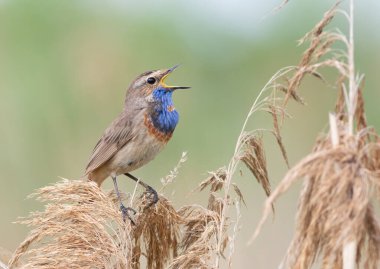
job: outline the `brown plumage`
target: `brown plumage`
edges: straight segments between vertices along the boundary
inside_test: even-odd
[[[178,113],[175,109],[172,102],[172,94],[175,89],[185,89],[190,87],[167,86],[164,82],[165,78],[178,66],[169,69],[150,71],[144,73],[137,77],[131,84],[126,95],[124,108],[120,115],[112,122],[96,145],[86,168],[86,175],[91,180],[95,181],[100,186],[105,179],[109,176],[113,178],[116,191],[119,197],[116,179],[118,175],[124,174],[136,181],[148,189],[154,196],[153,202],[157,202],[157,193],[148,185],[140,181],[128,173],[150,162],[163,148],[170,139],[178,121]],[[121,208],[124,215],[127,215],[126,209],[121,203]]]

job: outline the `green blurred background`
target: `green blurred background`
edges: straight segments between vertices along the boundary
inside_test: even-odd
[[[280,1],[221,0],[153,1],[58,1],[50,0],[0,1],[0,206],[0,246],[13,251],[29,232],[25,226],[12,223],[20,216],[26,216],[31,211],[41,210],[43,205],[25,197],[36,189],[60,180],[59,176],[71,179],[80,177],[95,143],[110,122],[121,110],[126,88],[136,75],[147,70],[182,65],[168,80],[173,83],[192,86],[192,90],[175,93],[174,100],[181,119],[173,138],[164,151],[151,163],[134,173],[159,188],[159,181],[176,163],[183,151],[188,151],[189,158],[176,181],[167,192],[177,207],[194,202],[206,204],[205,196],[187,195],[210,171],[228,163],[242,124],[252,102],[261,88],[276,70],[284,66],[297,64],[304,47],[297,47],[295,42],[319,20],[334,1],[319,1],[293,0],[277,14],[269,13]],[[248,206],[242,208],[241,230],[237,239],[232,268],[275,268],[283,256],[292,235],[299,184],[279,200],[276,206],[276,217],[268,221],[259,238],[250,246],[245,246],[260,216],[265,196],[253,177],[243,168],[243,175],[235,178],[245,197]],[[300,91],[309,105],[290,104],[289,111],[293,117],[287,121],[283,129],[284,141],[292,165],[309,152],[317,135],[326,128],[328,112],[332,110],[336,93],[332,82],[328,85],[309,77]],[[365,96],[369,123],[378,129],[380,122],[378,115],[380,55],[380,2],[373,0],[356,1],[356,69],[366,74]],[[286,170],[274,139],[270,137],[265,140],[271,181],[275,187]],[[253,118],[249,128],[271,128],[270,118],[263,114]],[[121,177],[119,181],[125,191],[133,186]],[[348,29],[340,17],[334,26],[340,26],[344,32]],[[112,185],[108,181],[103,188],[110,189]]]

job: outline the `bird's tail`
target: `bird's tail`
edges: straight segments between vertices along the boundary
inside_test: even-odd
[[[107,176],[105,176],[99,173],[96,173],[92,171],[87,173],[82,177],[86,180],[88,180],[96,182],[99,187],[103,182]]]

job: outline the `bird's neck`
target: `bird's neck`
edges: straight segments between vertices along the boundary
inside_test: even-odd
[[[170,92],[159,88],[153,91],[153,97],[154,101],[152,104],[152,108],[150,113],[150,117],[153,124],[155,128],[162,132],[167,134],[173,132],[177,124],[179,119],[179,113],[175,110],[172,99],[172,92]]]

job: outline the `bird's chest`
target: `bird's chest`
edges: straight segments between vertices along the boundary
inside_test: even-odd
[[[155,137],[159,141],[163,143],[167,143],[170,139],[178,122],[179,117],[178,113],[171,104],[168,105],[162,104],[154,107],[144,114],[144,125],[149,135]]]

